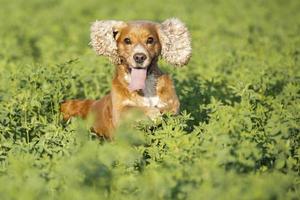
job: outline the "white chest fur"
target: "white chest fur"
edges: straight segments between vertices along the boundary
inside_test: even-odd
[[[145,89],[143,90],[144,96],[142,96],[138,98],[135,100],[127,100],[123,102],[131,106],[153,107],[162,108],[167,105],[163,102],[161,100],[157,94],[156,95],[156,90],[157,78],[152,74],[151,74],[147,76],[145,84]],[[129,83],[131,80],[130,74],[126,74],[124,78]]]

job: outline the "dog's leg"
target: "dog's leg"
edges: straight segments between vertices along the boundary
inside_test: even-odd
[[[157,94],[164,105],[160,108],[161,112],[170,112],[174,114],[178,114],[179,110],[180,104],[179,100],[176,94],[175,88],[172,79],[167,75],[163,75],[159,77],[157,84]]]
[[[112,139],[112,134],[115,126],[113,125],[112,118],[112,107],[111,94],[107,95],[100,100],[96,101],[92,106],[91,109],[91,113],[95,120],[93,127],[93,131],[96,132],[99,136],[103,136],[109,139]]]

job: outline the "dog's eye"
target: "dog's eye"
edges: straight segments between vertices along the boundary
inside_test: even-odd
[[[130,43],[131,45],[131,40],[129,38],[125,38],[124,40],[125,44],[129,45]]]
[[[154,40],[153,37],[150,37],[148,38],[146,43],[149,44],[153,44]]]

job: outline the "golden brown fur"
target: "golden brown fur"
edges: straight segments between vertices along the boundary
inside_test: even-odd
[[[161,55],[169,62],[175,65],[182,65],[187,63],[191,54],[191,50],[189,34],[185,26],[177,19],[169,19],[161,24],[143,21],[128,22],[128,23],[110,20],[106,21],[98,21],[93,24],[91,30],[91,43],[96,52],[100,55],[108,56],[116,65],[116,72],[112,82],[112,87],[111,92],[100,100],[68,100],[61,104],[61,111],[65,120],[75,116],[86,118],[89,114],[93,114],[95,118],[93,129],[99,136],[103,136],[108,138],[112,138],[113,130],[118,124],[122,117],[122,113],[128,109],[133,107],[141,109],[149,118],[154,118],[165,112],[178,113],[180,104],[174,88],[173,82],[169,76],[161,72],[157,65],[158,57]],[[129,89],[129,84],[133,76],[130,72],[135,69],[147,70],[144,89],[133,90]],[[180,44],[173,44],[178,42],[179,40]]]

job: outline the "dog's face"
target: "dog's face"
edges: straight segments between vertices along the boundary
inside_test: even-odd
[[[123,63],[127,64],[129,68],[136,68],[141,69],[146,68],[151,65],[152,61],[156,61],[161,52],[161,46],[157,31],[157,25],[153,23],[149,22],[145,22],[139,21],[141,22],[133,22],[127,23],[115,30],[115,38],[117,46],[117,50],[120,57]]]
[[[155,59],[160,55],[169,63],[177,66],[181,66],[187,64],[191,55],[191,42],[189,33],[185,25],[179,20],[174,18],[165,20],[163,23],[158,23],[142,21],[129,22],[127,23],[122,21],[108,20],[98,21],[94,22],[91,28],[91,44],[98,55],[103,55],[109,57],[111,61],[117,64],[121,64],[124,60],[129,67],[143,68],[147,68],[151,63]]]

